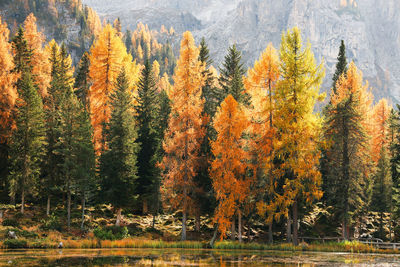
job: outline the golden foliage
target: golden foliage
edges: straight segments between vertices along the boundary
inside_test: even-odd
[[[203,106],[204,102],[201,98],[201,90],[203,82],[201,74],[203,67],[201,63],[198,59],[199,51],[190,32],[184,32],[181,44],[180,55],[173,79],[175,84],[168,94],[171,101],[171,111],[168,128],[165,135],[163,146],[165,153],[161,166],[164,171],[163,177],[162,190],[163,196],[170,205],[174,208],[181,208],[184,213],[192,211],[194,205],[190,193],[195,187],[193,179],[197,172],[200,158],[199,155],[200,146],[205,134],[202,115]]]
[[[225,236],[227,229],[232,225],[232,217],[243,208],[242,204],[249,193],[252,179],[246,179],[245,175],[249,157],[248,153],[245,149],[243,134],[249,125],[248,120],[242,108],[235,100],[232,95],[228,95],[221,105],[215,117],[213,125],[217,133],[217,141],[211,142],[212,152],[215,158],[211,164],[210,176],[213,182],[213,186],[218,204],[214,217],[214,221],[218,224],[218,228],[221,234],[221,239]]]

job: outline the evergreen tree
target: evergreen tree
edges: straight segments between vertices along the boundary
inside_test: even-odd
[[[143,206],[143,213],[147,213],[147,208],[148,202],[152,203],[153,211],[156,204],[151,200],[156,200],[154,189],[155,189],[155,185],[159,184],[157,180],[159,176],[159,172],[156,166],[156,156],[158,141],[157,131],[156,127],[157,121],[157,91],[154,74],[150,62],[146,60],[145,65],[138,83],[138,94],[136,98],[137,105],[135,105],[136,115],[136,121],[138,128],[138,137],[137,142],[140,146],[138,157],[138,180],[137,193],[140,195]]]
[[[392,187],[392,205],[393,219],[397,219],[400,218],[400,107],[398,104],[396,110],[392,110],[389,120],[390,138],[390,151],[391,157],[390,161],[391,177],[393,186]]]
[[[89,72],[90,65],[89,56],[87,52],[85,52],[82,57],[79,63],[79,65],[75,81],[74,87],[76,91],[75,92],[78,97],[78,98],[84,106],[84,107],[88,106],[88,95],[90,87],[90,83]]]
[[[371,96],[367,90],[367,85],[362,85],[362,75],[352,62],[346,74],[340,77],[336,93],[332,91],[331,96],[331,103],[327,110],[327,115],[325,127],[325,137],[330,143],[327,153],[328,157],[326,187],[327,203],[333,206],[342,223],[343,237],[347,239],[350,234],[350,222],[356,218],[368,204],[369,200],[369,189],[370,185],[369,176],[370,171],[369,146],[369,140],[367,133],[369,120],[368,115],[371,102]]]
[[[19,29],[17,36],[13,40],[15,72],[20,75],[16,85],[18,91],[19,97],[17,101],[16,122],[16,129],[13,133],[10,144],[10,173],[9,177],[10,191],[10,195],[14,200],[17,193],[21,194],[21,213],[24,214],[25,198],[29,193],[35,193],[36,188],[36,183],[40,174],[40,166],[42,158],[44,154],[45,137],[44,116],[42,100],[34,83],[32,76],[32,67],[30,64],[31,52],[28,48],[27,43],[25,39],[23,30]]]
[[[337,59],[338,61],[336,65],[336,69],[335,72],[333,76],[332,87],[333,92],[336,93],[336,84],[342,74],[347,72],[347,66],[346,51],[345,45],[343,40],[341,40],[341,44],[339,49],[339,53]]]
[[[76,159],[73,174],[76,180],[75,181],[76,192],[80,195],[82,208],[81,230],[84,230],[85,209],[88,201],[94,194],[97,184],[97,182],[95,174],[96,160],[94,148],[92,141],[93,137],[93,130],[90,121],[90,115],[81,103],[79,108],[79,112],[77,117],[76,134],[74,141],[74,154],[76,155]]]
[[[120,226],[122,208],[131,206],[136,198],[135,193],[137,177],[137,155],[139,148],[138,144],[135,142],[137,138],[137,131],[134,119],[132,99],[130,92],[129,83],[128,79],[124,70],[122,70],[117,79],[115,92],[111,94],[110,99],[111,117],[109,123],[106,124],[105,130],[106,148],[100,159],[100,173],[102,180],[102,187],[101,196],[107,203],[111,203],[117,212],[116,226]]]
[[[234,46],[229,47],[228,52],[224,59],[223,65],[220,69],[219,83],[222,90],[221,94],[219,98],[219,104],[230,94],[235,98],[235,100],[242,104],[249,104],[249,97],[245,91],[242,78],[245,73],[245,70],[241,61],[241,53],[237,50],[236,45],[232,45]]]
[[[216,112],[218,104],[218,90],[215,86],[215,79],[213,74],[210,69],[212,62],[209,54],[209,50],[204,38],[201,39],[199,52],[199,61],[203,64],[204,68],[201,74],[204,82],[202,89],[202,98],[204,101],[203,115],[206,121],[206,134],[201,145],[201,157],[203,161],[200,167],[197,175],[194,180],[197,185],[199,190],[195,191],[196,198],[199,205],[198,209],[196,211],[196,220],[195,225],[196,231],[200,231],[200,214],[212,214],[215,207],[215,200],[214,195],[212,192],[212,182],[209,175],[210,163],[213,156],[211,150],[210,140],[214,140],[217,136],[212,124],[212,120]]]

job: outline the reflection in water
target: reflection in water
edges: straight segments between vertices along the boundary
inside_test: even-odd
[[[86,250],[18,250],[0,251],[0,266],[236,266],[240,267],[249,266],[301,266],[303,267],[320,266],[400,266],[400,257],[393,255],[361,254],[339,253],[286,252],[270,251],[250,251],[208,250],[173,249],[90,249]]]

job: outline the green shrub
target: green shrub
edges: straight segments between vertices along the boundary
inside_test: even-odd
[[[101,240],[118,240],[123,239],[129,237],[129,232],[127,227],[109,226],[101,228],[96,228],[93,232],[96,238],[100,239]]]
[[[40,226],[41,230],[48,231],[46,230],[51,230],[62,231],[62,225],[60,222],[58,217],[54,215],[50,215],[47,220],[42,220],[42,225]]]
[[[19,227],[19,223],[16,219],[12,219],[10,218],[8,219],[4,219],[2,223],[3,226],[6,226]]]
[[[3,244],[4,246],[10,249],[23,248],[27,248],[28,246],[27,242],[26,240],[16,239],[8,239],[3,242]]]

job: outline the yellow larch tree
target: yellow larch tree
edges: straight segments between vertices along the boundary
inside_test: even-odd
[[[18,96],[17,90],[15,84],[17,77],[16,73],[11,72],[14,67],[11,44],[9,42],[9,31],[5,22],[2,21],[0,16],[0,143],[5,143],[10,136],[11,132],[14,127],[14,121],[12,117],[12,114],[16,100]]]
[[[278,156],[282,162],[279,167],[284,171],[283,175],[284,181],[282,194],[279,208],[281,213],[285,214],[288,219],[288,231],[291,223],[288,208],[292,206],[293,224],[293,242],[296,246],[298,242],[298,203],[303,200],[309,203],[322,197],[322,192],[320,188],[321,180],[321,175],[318,168],[320,156],[319,147],[321,132],[322,120],[319,115],[313,112],[317,102],[323,99],[323,95],[318,94],[324,75],[323,64],[316,66],[314,55],[311,50],[311,46],[308,42],[307,47],[303,47],[300,30],[295,27],[283,34],[279,53],[281,64],[281,78],[277,84],[276,97],[276,102],[278,113],[276,117],[277,128],[279,129],[279,149]],[[290,230],[287,235],[290,241]]]
[[[166,203],[173,209],[181,209],[183,214],[182,221],[182,240],[186,240],[186,226],[187,214],[193,212],[195,203],[191,197],[191,194],[195,188],[193,179],[197,172],[200,160],[199,154],[201,143],[205,135],[205,131],[202,113],[204,102],[201,98],[201,90],[203,82],[201,74],[203,67],[201,63],[198,59],[199,51],[195,44],[192,34],[188,31],[183,34],[181,44],[180,55],[173,79],[174,79],[174,86],[168,93],[171,103],[171,111],[167,130],[165,134],[163,146],[165,154],[160,165],[163,170],[163,179],[161,191]]]
[[[47,90],[50,84],[51,76],[51,66],[48,60],[49,56],[44,48],[45,39],[44,34],[38,31],[36,21],[36,17],[31,13],[26,19],[24,23],[25,37],[28,44],[28,48],[32,50],[32,54],[31,61],[33,68],[32,73],[34,76],[35,82],[39,88],[39,92],[43,98],[47,96]]]
[[[234,219],[236,213],[239,220],[239,239],[241,242],[241,220],[244,207],[243,204],[247,196],[250,192],[250,186],[253,179],[247,179],[246,172],[249,158],[249,154],[245,148],[245,141],[242,136],[250,124],[243,109],[236,101],[230,93],[219,107],[213,122],[214,129],[217,133],[217,139],[211,142],[211,146],[212,152],[215,158],[211,163],[210,174],[218,205],[215,212],[214,221],[218,226],[219,231],[221,234],[221,239],[226,236],[226,232],[232,224]]]
[[[127,53],[126,48],[124,44],[114,28],[108,23],[99,35],[90,50],[90,60],[91,64],[89,70],[89,75],[92,82],[92,85],[89,91],[89,98],[91,114],[92,124],[94,128],[94,139],[96,150],[102,149],[104,144],[102,133],[102,126],[109,121],[111,114],[109,102],[110,100],[110,95],[114,92],[116,80],[123,67],[129,79],[129,85],[134,95],[135,91],[135,85],[139,75],[139,66],[132,60],[132,56]]]
[[[275,155],[274,149],[277,145],[275,115],[277,113],[276,106],[276,84],[280,75],[280,65],[278,53],[271,43],[270,43],[261,55],[258,61],[256,61],[253,68],[249,69],[247,76],[244,80],[244,85],[247,93],[251,96],[252,108],[250,111],[252,140],[251,149],[253,153],[254,163],[254,173],[261,173],[261,179],[262,183],[260,183],[262,199],[257,205],[258,214],[266,218],[266,221],[269,226],[269,242],[272,242],[272,223],[276,208],[274,201],[274,196],[276,189],[277,177],[279,177],[273,163]]]

